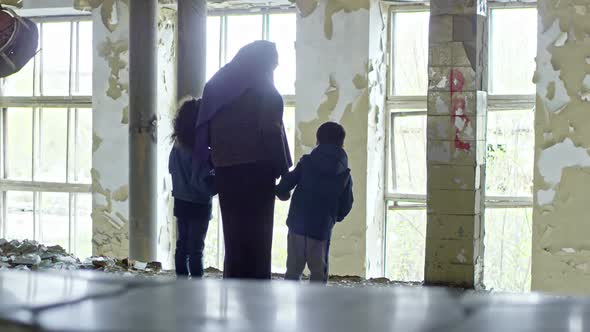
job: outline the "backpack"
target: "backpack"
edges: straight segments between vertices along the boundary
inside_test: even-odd
[[[39,36],[37,25],[30,19],[18,16],[12,9],[0,6],[0,77],[7,77],[19,71],[34,57],[37,52]]]

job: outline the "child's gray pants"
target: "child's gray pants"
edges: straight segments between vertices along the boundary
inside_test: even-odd
[[[288,237],[288,247],[287,270],[285,277],[286,280],[300,280],[306,264],[311,272],[310,280],[313,282],[319,282],[326,283],[328,279],[328,258],[330,241],[326,240],[322,241],[289,232]]]

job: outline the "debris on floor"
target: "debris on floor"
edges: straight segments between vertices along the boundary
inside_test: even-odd
[[[46,246],[35,241],[29,240],[20,241],[16,240],[9,241],[4,239],[0,239],[0,271],[8,269],[25,270],[90,270],[128,277],[141,277],[150,278],[154,277],[169,278],[175,278],[175,272],[171,270],[164,270],[160,262],[145,262],[135,261],[127,258],[123,259],[102,256],[98,257],[92,257],[82,260],[69,253],[60,246]],[[382,286],[405,285],[418,286],[422,283],[405,283],[393,281],[386,278],[364,279],[357,276],[331,276],[327,285],[338,287],[369,287]],[[205,268],[205,279],[221,279],[223,275],[222,271],[213,267]],[[278,273],[272,273],[272,280],[283,280],[285,275]],[[308,282],[309,277],[304,275],[303,280]]]
[[[162,264],[158,262],[141,262],[128,259],[120,259],[108,257],[91,257],[82,261],[58,245],[54,246],[46,246],[35,241],[29,240],[20,241],[16,240],[9,241],[4,239],[0,239],[0,270],[10,269],[25,270],[93,270],[125,276],[144,276],[149,277],[158,275],[167,276],[167,275],[174,276],[173,271],[166,271],[162,269]]]

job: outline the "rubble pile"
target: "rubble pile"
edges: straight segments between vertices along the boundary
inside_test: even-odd
[[[162,264],[158,262],[145,263],[128,259],[120,259],[109,257],[91,257],[82,261],[58,245],[54,246],[46,246],[35,241],[29,240],[20,241],[16,240],[9,241],[4,239],[0,239],[0,270],[12,269],[21,270],[92,270],[126,276],[144,276],[149,277],[159,275],[173,275],[173,271],[166,271],[162,269]]]
[[[20,241],[16,240],[8,241],[0,238],[0,271],[8,269],[27,270],[92,270],[127,277],[141,277],[150,278],[155,277],[172,278],[176,277],[174,271],[164,270],[160,262],[151,262],[147,263],[131,260],[127,258],[123,259],[102,256],[86,258],[82,261],[59,246],[46,246],[35,241],[28,240]],[[354,287],[408,285],[417,286],[421,283],[404,283],[392,281],[386,278],[366,279],[356,276],[331,276],[327,285],[339,287]],[[205,271],[205,278],[212,279],[222,279],[223,272],[210,266]],[[285,278],[283,274],[272,273],[272,280],[281,280]],[[303,280],[309,280],[308,276],[303,275]]]
[[[8,241],[4,239],[0,239],[0,270],[13,268],[22,270],[37,269],[60,269],[73,270],[78,269],[79,260],[72,255],[67,253],[61,246],[46,246],[30,240],[19,241],[17,240]]]

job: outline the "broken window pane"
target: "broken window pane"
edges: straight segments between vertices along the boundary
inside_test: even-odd
[[[39,194],[40,196],[39,214],[40,218],[39,222],[40,226],[40,242],[46,245],[59,245],[67,251],[70,251],[69,244],[70,229],[69,226],[69,193],[58,193],[44,192]]]
[[[13,180],[32,180],[32,133],[33,109],[29,108],[10,108],[6,110],[6,122],[3,129],[6,130],[6,178]]]
[[[59,108],[45,108],[40,110],[41,114],[40,121],[40,147],[39,145],[40,159],[38,172],[36,175],[36,180],[48,182],[66,182],[67,130],[67,109]]]
[[[515,111],[498,111],[488,112],[487,137],[486,193],[490,196],[532,196],[534,153],[534,112],[530,110],[519,110]]]
[[[82,259],[92,256],[92,221],[91,217],[92,207],[92,194],[76,194],[75,205],[75,216],[76,220],[75,229],[76,235],[75,240],[75,252],[76,256]]]
[[[387,214],[386,239],[386,277],[398,281],[418,281],[420,282],[424,280],[425,246],[426,232],[426,209],[408,209],[407,204],[399,203],[400,207],[406,205],[403,209],[397,210],[391,210],[392,204],[390,202]]]
[[[269,40],[276,44],[279,56],[279,65],[276,70],[274,76],[277,89],[283,95],[295,95],[296,57],[295,49],[296,31],[296,13],[289,13],[287,14],[277,14],[269,15]]]
[[[42,69],[42,95],[47,96],[69,96],[70,70],[70,51],[71,47],[70,42],[70,22],[50,22],[42,24],[42,39],[41,43]]]
[[[77,50],[79,59],[76,68],[72,68],[76,71],[76,77],[75,84],[73,87],[73,94],[91,96],[92,94],[92,81],[93,57],[92,21],[84,21],[77,23],[79,24],[78,31],[78,48]]]
[[[391,165],[393,173],[391,177],[393,181],[390,185],[393,192],[398,193],[426,194],[426,115],[397,115],[393,112],[392,119],[392,128],[393,140],[392,145],[393,149]]]
[[[531,278],[532,219],[532,208],[515,208],[509,209],[487,208],[485,218],[485,235],[484,239],[485,253],[484,281],[486,288],[499,291],[522,292],[530,292]]]
[[[6,193],[6,232],[5,237],[10,240],[15,239],[19,240],[30,239],[30,240],[34,239],[34,223],[33,192],[24,192],[10,191]]]
[[[493,9],[491,13],[490,68],[490,94],[535,94],[535,85],[532,80],[536,65],[535,65],[537,34],[537,8],[511,8],[509,9]]]
[[[90,170],[92,166],[92,148],[93,144],[92,127],[92,109],[76,109],[77,114],[76,151],[76,162],[74,182],[81,183],[91,183],[91,177]]]
[[[207,17],[207,33],[206,76],[208,80],[216,73],[220,66],[219,60],[220,58],[220,27],[221,17],[217,16]]]
[[[231,61],[240,48],[251,42],[262,39],[262,15],[238,15],[234,16],[228,16],[227,21],[228,21],[227,34],[227,51],[226,62]]]
[[[427,72],[428,58],[429,12],[424,11],[420,12],[398,12],[393,15],[393,41],[392,45],[393,63],[393,95],[414,96],[427,95],[428,77]]]

